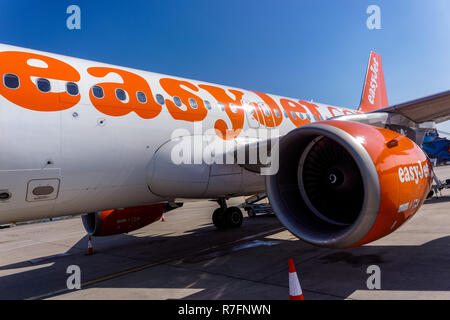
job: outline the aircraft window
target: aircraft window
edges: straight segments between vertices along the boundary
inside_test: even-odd
[[[306,116],[308,120],[311,120],[311,118],[309,114],[306,115]]]
[[[211,103],[209,101],[205,100],[204,103],[207,109],[210,110],[211,110],[212,106],[211,108]]]
[[[313,116],[313,117],[315,121],[318,121],[318,119],[316,115]]]
[[[292,111],[291,110],[291,115],[293,119],[297,119],[296,114]]]
[[[302,121],[304,118],[303,114],[299,112],[297,114]]]
[[[160,94],[157,94],[156,97],[157,102],[161,105],[164,105],[165,101],[164,97]]]
[[[122,89],[116,89],[115,92],[117,99],[121,101],[125,101],[127,99],[127,95],[125,91]]]
[[[147,99],[145,93],[144,93],[140,91],[138,91],[137,93],[136,91],[136,96],[139,102],[142,103],[146,103],[147,101]]]
[[[66,89],[67,93],[68,93],[73,96],[77,96],[79,93],[79,89],[77,84],[73,82],[67,82],[66,85]]]
[[[263,109],[266,116],[270,116],[270,112],[266,106],[267,105],[261,104],[260,105],[262,109]]]
[[[174,96],[173,99],[174,102],[176,106],[181,107],[182,105],[182,103],[179,97],[178,96]]]
[[[223,104],[222,103],[218,103],[218,106],[221,111],[224,111],[225,109]]]
[[[92,88],[92,92],[94,96],[95,97],[99,99],[102,99],[104,97],[104,93],[102,87],[98,86],[93,86]]]
[[[197,103],[195,99],[191,98],[190,97],[189,102],[190,106],[194,109],[197,109],[198,105],[197,107]]]
[[[4,74],[3,79],[4,86],[10,89],[15,89],[19,88],[20,84],[20,80],[19,80],[18,76],[17,76],[13,74]]]
[[[43,78],[39,78],[37,81],[37,86],[40,91],[45,92],[49,92],[51,89],[50,81],[46,79]]]
[[[288,113],[285,111],[283,112],[285,117],[288,118]]]
[[[276,108],[275,110],[275,114],[278,119],[280,116],[280,114],[278,110]]]
[[[319,118],[321,121],[324,120],[322,116],[320,114]]]

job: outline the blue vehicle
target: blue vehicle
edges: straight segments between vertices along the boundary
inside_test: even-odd
[[[443,138],[439,137],[438,131],[434,129],[427,132],[425,136],[423,141],[422,148],[428,155],[432,159],[437,159],[437,164],[445,164],[446,162],[450,162],[450,140]]]

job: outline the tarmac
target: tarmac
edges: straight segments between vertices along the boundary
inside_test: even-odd
[[[373,243],[356,248],[341,250],[318,248],[299,240],[282,226],[274,215],[260,215],[253,218],[245,217],[242,228],[217,232],[211,221],[212,212],[217,206],[216,202],[206,201],[185,203],[184,207],[165,214],[165,222],[158,222],[128,234],[93,239],[94,255],[87,256],[87,236],[80,217],[44,223],[21,225],[0,230],[0,299],[184,299],[257,299],[288,300],[288,258],[293,258],[306,300],[319,299],[386,299],[450,299],[450,190],[445,190],[440,197],[428,200],[416,215],[396,232]],[[68,267],[75,265],[81,269],[81,289],[67,289]],[[366,269],[372,265],[380,266],[380,289],[369,290],[367,284],[370,275]],[[439,179],[450,178],[450,166],[436,168]],[[243,198],[230,199],[228,205],[241,203]]]

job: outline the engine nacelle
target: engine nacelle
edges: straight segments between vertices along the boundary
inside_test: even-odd
[[[172,209],[167,205],[169,204],[161,203],[149,205],[119,209],[110,210],[95,212],[82,216],[83,225],[88,233],[93,236],[106,236],[125,233],[139,229],[159,220],[162,217],[163,213]]]
[[[414,142],[402,135],[393,131],[354,122],[334,120],[303,126],[291,132],[280,140],[280,158],[278,174],[266,177],[266,187],[270,201],[281,222],[297,237],[312,244],[323,247],[340,248],[358,246],[378,239],[394,231],[415,214],[425,199],[431,187],[433,175],[431,164],[425,154]]]

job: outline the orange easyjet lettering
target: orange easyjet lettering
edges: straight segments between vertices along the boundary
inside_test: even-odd
[[[90,99],[93,105],[101,112],[107,115],[114,116],[123,116],[133,111],[142,118],[149,119],[156,117],[161,112],[162,108],[154,99],[151,89],[145,79],[133,73],[118,69],[106,67],[92,67],[87,70],[90,75],[101,78],[104,77],[110,73],[117,73],[122,79],[124,83],[102,83],[96,84],[104,90],[104,98],[98,98],[94,96],[92,90],[90,90]],[[128,99],[122,102],[116,98],[116,89],[122,89],[127,93]],[[137,92],[143,92],[147,98],[145,103],[140,102],[137,97]]]
[[[339,110],[342,111],[344,115],[350,115],[355,114],[357,113],[350,110],[342,109]]]
[[[80,74],[71,66],[59,60],[45,56],[33,53],[13,51],[7,51],[5,52],[0,52],[0,74],[13,74],[19,77],[20,81],[20,86],[16,89],[8,89],[4,85],[0,85],[0,94],[8,100],[13,103],[24,108],[36,111],[61,111],[72,107],[80,101],[80,95],[72,96],[63,90],[62,92],[41,92],[30,77],[51,79],[72,82],[76,82],[80,81]]]
[[[172,100],[166,99],[166,105],[170,114],[174,119],[179,120],[183,120],[193,122],[197,121],[201,121],[205,118],[207,114],[207,110],[205,107],[202,99],[196,95],[182,88],[182,86],[186,87],[193,91],[199,91],[199,89],[194,85],[186,81],[168,78],[161,78],[160,83],[162,87],[168,94],[172,96],[176,96],[180,98],[182,103],[187,107],[187,110],[183,110],[175,104]],[[195,100],[195,108],[191,106],[190,98],[191,99]]]
[[[269,111],[270,113],[269,115],[264,112],[261,113],[264,118],[265,123],[261,122],[260,119],[258,119],[260,123],[266,126],[267,127],[276,127],[280,125],[282,121],[282,117],[281,110],[277,103],[269,96],[267,94],[258,92],[253,92],[256,94],[264,101],[265,105],[269,107]]]
[[[234,139],[239,135],[243,127],[244,123],[245,111],[240,107],[243,94],[244,93],[236,90],[231,89],[227,90],[234,95],[235,99],[231,98],[224,89],[215,86],[207,85],[199,85],[199,87],[205,90],[211,94],[216,100],[224,104],[226,113],[228,116],[232,124],[232,129],[229,129],[227,123],[221,119],[217,120],[214,127],[220,137],[226,140]]]
[[[80,82],[80,76],[79,72],[68,64],[57,59],[33,53],[13,51],[0,52],[0,75],[9,74],[15,74],[20,80],[20,85],[15,89],[0,85],[0,94],[16,105],[35,111],[61,111],[72,107],[80,101],[80,94],[71,95],[62,88],[57,87],[49,92],[42,92],[38,89],[34,80],[38,78],[43,78],[69,82]],[[218,136],[225,140],[235,139],[241,132],[244,125],[245,111],[242,107],[243,92],[232,89],[225,89],[217,86],[202,84],[197,86],[187,81],[170,78],[162,78],[158,81],[166,93],[175,99],[165,99],[165,104],[171,116],[176,120],[195,122],[204,120],[208,113],[202,98],[192,92],[199,92],[200,88],[206,91],[224,106],[225,111],[231,123],[231,129],[224,119],[220,119],[215,122],[214,127]],[[96,109],[109,116],[123,116],[133,112],[143,119],[152,119],[159,115],[162,110],[161,104],[156,101],[149,84],[144,78],[132,72],[110,67],[91,67],[86,70],[92,77],[103,78],[112,73],[118,75],[123,82],[101,82],[96,85],[103,89],[103,96],[94,96],[93,89],[89,91],[90,100]],[[251,114],[259,123],[267,127],[277,127],[283,122],[282,108],[286,112],[292,123],[298,127],[312,122],[308,119],[294,118],[292,112],[307,113],[307,108],[317,119],[321,118],[318,105],[301,100],[297,102],[289,99],[280,99],[281,108],[273,98],[264,93],[254,92],[263,102],[247,102],[256,111]],[[331,114],[336,117],[334,110],[347,114],[360,113],[332,107],[327,107]]]
[[[331,107],[328,107],[328,109],[330,113],[333,116],[331,117],[335,117],[339,115],[341,114],[337,114],[333,111],[341,112],[342,111],[337,108],[333,107],[329,106]]]
[[[291,112],[294,112],[307,113],[304,107],[301,105],[291,100],[282,98],[284,99],[280,99],[280,103],[282,107],[287,113],[289,118],[296,127],[297,127],[310,123],[310,120],[306,119],[306,118],[302,120],[301,118],[296,116],[296,118],[294,119]]]
[[[264,116],[263,111],[259,104],[258,104],[255,102],[249,102],[249,106],[251,106],[255,112],[256,113],[253,113],[252,117],[259,122],[259,123],[264,125]]]
[[[318,110],[319,108],[320,107],[315,104],[301,100],[299,100],[299,103],[306,107],[317,119],[320,119],[321,114],[320,113]]]

